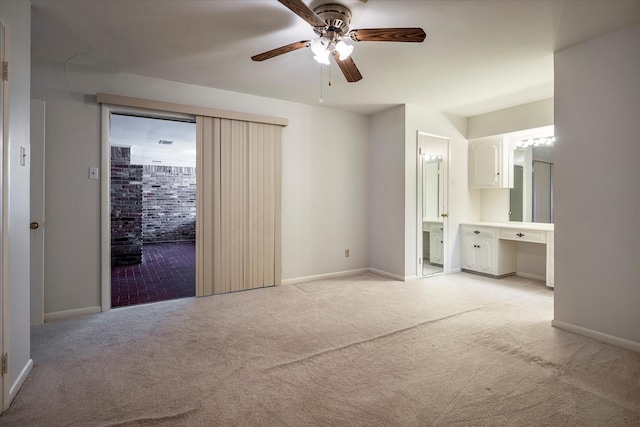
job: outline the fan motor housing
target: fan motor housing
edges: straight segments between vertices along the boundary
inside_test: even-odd
[[[316,7],[313,11],[327,24],[327,28],[315,27],[314,30],[319,36],[327,36],[327,33],[334,34],[338,37],[346,36],[348,32],[351,19],[351,10],[344,6],[339,4],[326,4]]]

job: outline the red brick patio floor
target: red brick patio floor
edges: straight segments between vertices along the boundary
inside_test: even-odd
[[[195,242],[145,244],[143,248],[142,263],[130,266],[112,267],[111,272],[111,307],[120,307],[195,296]]]

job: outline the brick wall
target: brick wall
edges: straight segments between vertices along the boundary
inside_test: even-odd
[[[181,241],[195,241],[196,209],[196,169],[192,167],[160,166],[144,166],[143,168],[142,187],[142,234],[144,243],[172,242]]]
[[[143,167],[138,165],[130,165],[130,149],[123,147],[111,147],[111,266],[117,266],[139,264],[142,260],[142,189]]]

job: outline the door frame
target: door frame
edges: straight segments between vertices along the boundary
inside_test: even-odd
[[[6,82],[0,75],[0,221],[2,225],[0,229],[0,342],[0,357],[8,352],[7,309],[7,301],[8,291],[5,285],[5,278],[7,277],[8,253],[5,249],[7,242],[5,242],[6,222],[6,199],[5,178],[6,167],[5,163],[7,159],[6,155],[8,131],[6,124],[8,123],[7,110],[9,100],[6,95],[7,89]],[[0,414],[2,414],[11,400],[9,386],[10,382],[7,375],[0,373]],[[0,21],[0,64],[5,61],[5,26]]]
[[[443,204],[440,213],[443,219],[443,272],[433,274],[447,274],[450,270],[449,242],[448,229],[448,207],[449,199],[448,192],[450,152],[450,138],[445,136],[421,131],[417,131],[416,136],[416,159],[417,163],[416,172],[417,191],[416,198],[416,216],[417,256],[417,268],[416,272],[418,278],[429,277],[422,274],[423,266],[422,262],[423,246],[423,224],[422,209],[423,205],[422,178],[423,165],[422,165],[420,140],[420,136],[441,139],[446,143],[445,156],[442,162],[442,169],[441,178],[443,181]]]
[[[38,224],[38,228],[30,230],[30,316],[31,326],[42,324],[44,320],[44,278],[45,206],[45,131],[46,109],[45,101],[32,98],[30,102],[31,156],[30,187],[30,221]]]
[[[101,312],[108,312],[111,308],[111,209],[110,186],[111,177],[110,124],[111,114],[124,114],[149,118],[186,120],[191,121],[195,124],[196,116],[192,114],[181,113],[121,106],[102,104],[101,109],[101,167],[102,173],[100,174],[101,196],[101,277]]]

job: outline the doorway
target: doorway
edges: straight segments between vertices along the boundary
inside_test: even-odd
[[[448,148],[449,142],[447,138],[418,131],[417,141],[418,151],[417,182],[418,214],[418,249],[418,277],[426,277],[445,272],[448,261],[447,256],[447,226],[448,210],[447,206]]]
[[[112,112],[110,119],[110,246],[110,302],[112,308],[194,296],[196,292],[196,127],[195,118],[151,117],[140,114]]]

